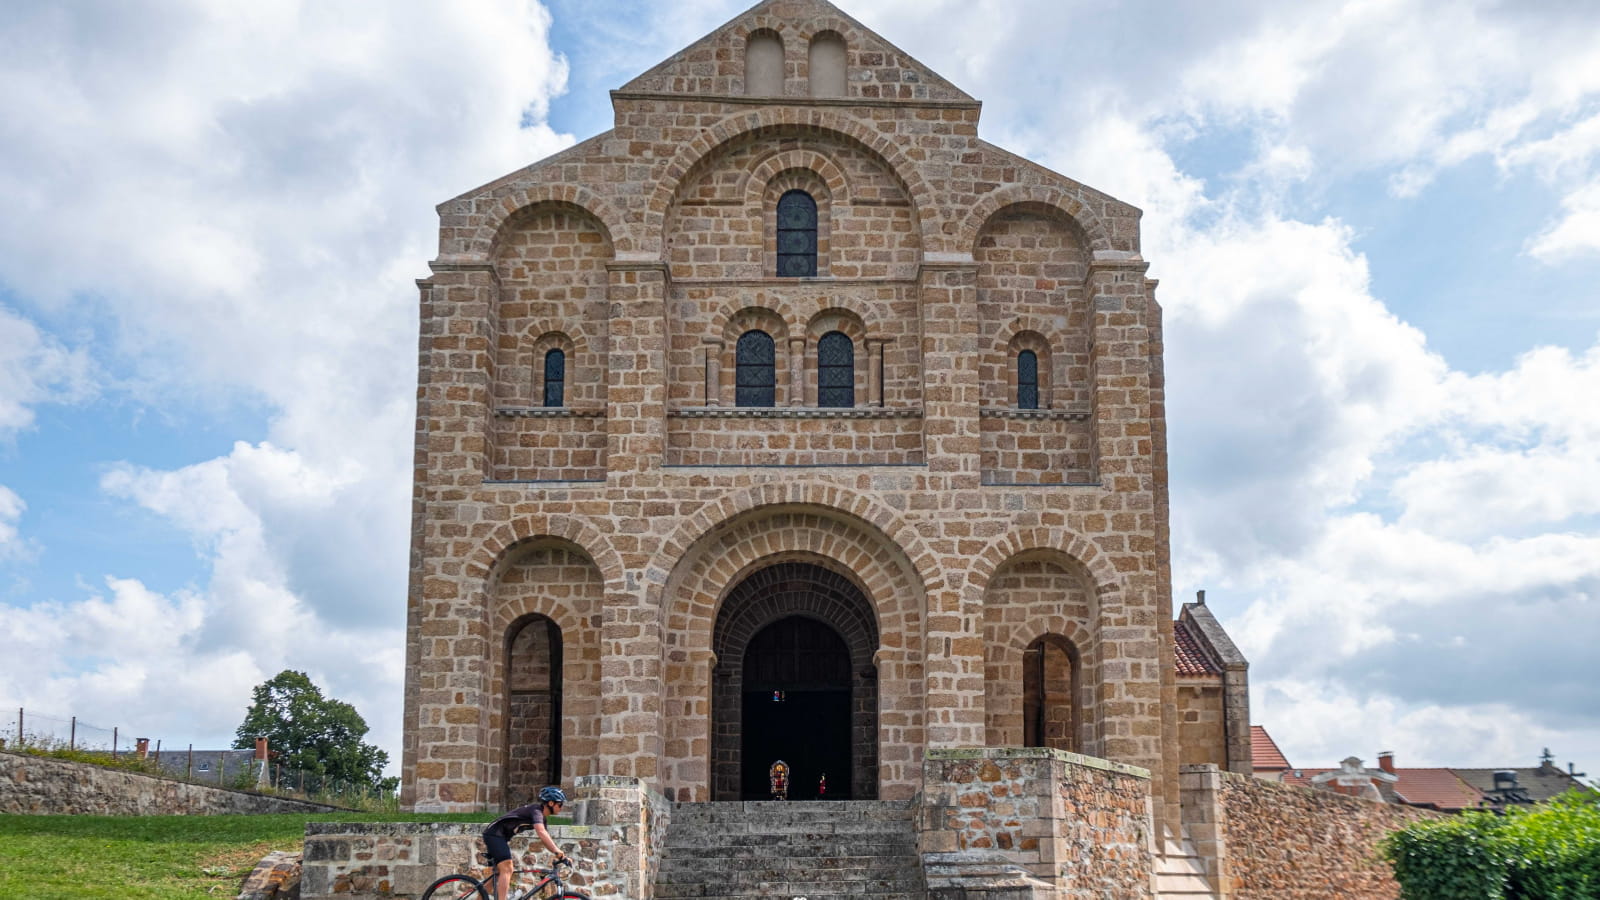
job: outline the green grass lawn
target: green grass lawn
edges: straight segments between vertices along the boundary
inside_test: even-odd
[[[489,821],[491,814],[457,815],[257,815],[120,817],[0,815],[0,900],[194,900],[235,897],[245,876],[263,856],[272,850],[300,851],[306,823],[314,821]]]

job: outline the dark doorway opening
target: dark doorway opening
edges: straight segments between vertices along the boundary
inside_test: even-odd
[[[768,771],[773,762],[783,760],[790,766],[789,800],[846,800],[852,797],[852,706],[850,653],[844,641],[832,627],[815,619],[797,615],[781,619],[758,631],[747,647],[744,660],[745,683],[742,698],[741,795],[748,800],[771,799]]]
[[[504,771],[504,805],[515,806],[531,801],[541,787],[559,782],[561,770],[562,676],[562,635],[555,622],[540,615],[517,621],[508,631],[506,642],[506,763]]]

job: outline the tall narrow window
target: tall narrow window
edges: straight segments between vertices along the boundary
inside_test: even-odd
[[[803,190],[790,190],[780,198],[777,208],[777,277],[814,277],[817,273],[818,232],[818,214],[816,201]]]
[[[1017,408],[1022,409],[1039,409],[1039,400],[1038,362],[1036,352],[1024,349],[1017,357]]]
[[[745,89],[747,94],[753,96],[781,96],[784,92],[784,49],[781,37],[773,30],[763,29],[750,34],[746,48],[745,71]]]
[[[823,335],[818,344],[818,406],[823,407],[836,407],[849,408],[855,406],[853,342],[846,334],[836,331]]]
[[[564,351],[560,349],[551,349],[546,354],[544,362],[544,377],[543,406],[548,407],[562,407],[564,403],[565,357]]]
[[[769,335],[759,330],[753,330],[742,335],[736,345],[736,405],[740,407],[775,407],[775,343]]]

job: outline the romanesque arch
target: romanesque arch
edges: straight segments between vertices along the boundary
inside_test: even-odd
[[[831,776],[829,796],[853,799],[873,799],[877,790],[878,697],[875,658],[880,642],[875,611],[850,574],[836,570],[829,559],[798,557],[760,567],[739,579],[724,596],[713,630],[712,729],[712,799],[766,799],[760,787],[771,763],[782,758],[789,764],[796,787],[790,797],[809,800],[820,776]],[[760,640],[796,620],[808,620],[823,627],[809,629],[837,638],[844,652],[835,659],[824,653],[805,659],[780,659]],[[777,669],[783,663],[785,681],[761,684],[762,669]],[[753,687],[773,691],[769,704],[765,692],[753,693]],[[758,713],[759,722],[746,718],[746,712]],[[751,658],[759,645],[765,658]]]
[[[941,227],[932,189],[898,142],[855,119],[826,110],[776,106],[733,115],[701,131],[695,138],[685,144],[663,170],[645,211],[642,232],[652,243],[643,250],[664,258],[667,216],[680,189],[693,181],[700,168],[715,161],[733,142],[799,130],[852,143],[869,153],[894,176],[911,201],[913,218],[918,222],[924,248],[938,243]]]
[[[485,671],[487,726],[484,742],[487,783],[501,789],[501,804],[526,802],[539,779],[566,781],[598,772],[601,638],[597,620],[606,600],[603,575],[587,550],[568,540],[545,537],[519,541],[500,556],[486,585],[485,617],[489,636]],[[540,768],[540,756],[560,768]]]
[[[572,183],[532,183],[520,182],[507,185],[487,197],[473,201],[480,213],[471,229],[463,229],[450,253],[441,246],[441,260],[455,262],[488,260],[494,258],[509,223],[526,210],[545,204],[557,204],[577,208],[593,218],[603,226],[608,240],[617,253],[630,253],[636,249],[638,242],[628,219],[611,201],[587,188]]]
[[[1081,192],[1062,186],[1038,185],[1007,185],[985,194],[970,208],[957,233],[955,246],[970,252],[974,250],[978,237],[989,220],[1008,207],[1023,205],[1037,205],[1057,210],[1083,230],[1088,249],[1093,252],[1113,250],[1110,233]]]
[[[678,550],[657,558],[679,561],[669,570],[654,564],[646,575],[662,608],[665,703],[662,725],[668,757],[662,761],[662,786],[679,799],[707,799],[710,793],[712,745],[710,727],[713,669],[718,663],[714,640],[719,615],[731,591],[758,571],[780,564],[805,563],[839,574],[857,587],[875,615],[879,645],[875,650],[880,716],[877,738],[879,795],[888,798],[909,796],[915,789],[917,756],[925,739],[922,698],[924,580],[897,541],[870,522],[835,505],[783,500],[784,490],[770,504],[750,503],[750,495],[729,505],[730,514],[705,525],[692,542],[667,541]]]

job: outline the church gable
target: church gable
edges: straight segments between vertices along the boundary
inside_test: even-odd
[[[782,98],[976,102],[971,97],[922,64],[825,0],[765,0],[624,86],[621,94],[693,94],[709,96]]]

